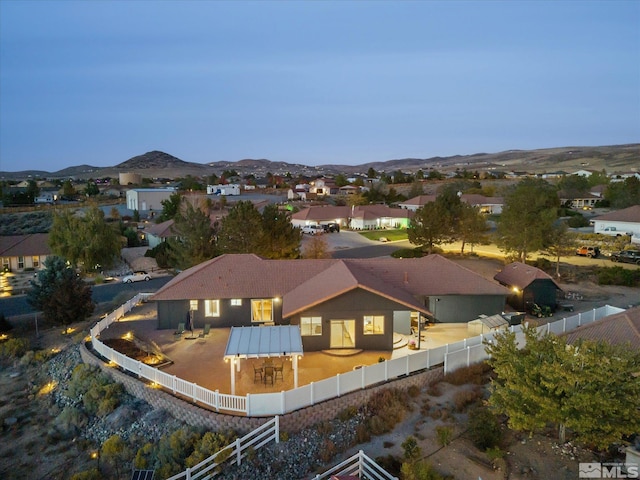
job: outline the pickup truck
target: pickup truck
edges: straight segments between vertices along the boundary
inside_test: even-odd
[[[582,246],[576,249],[576,255],[581,256],[586,256],[591,258],[595,258],[599,256],[600,252],[599,247],[586,246]]]

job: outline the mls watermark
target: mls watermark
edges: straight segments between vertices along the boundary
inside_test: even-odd
[[[579,463],[579,478],[604,479],[636,479],[640,478],[640,472],[639,465],[634,463]]]

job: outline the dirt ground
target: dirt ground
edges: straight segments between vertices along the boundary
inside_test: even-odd
[[[511,432],[506,433],[504,461],[495,469],[486,454],[477,450],[465,434],[466,414],[456,414],[446,418],[434,419],[421,413],[421,406],[427,401],[433,406],[445,410],[450,408],[452,399],[459,388],[444,384],[438,397],[425,392],[414,399],[415,407],[391,433],[372,439],[368,444],[355,446],[340,457],[344,459],[362,449],[370,458],[402,455],[402,443],[410,434],[417,438],[423,456],[439,471],[456,479],[487,480],[510,479],[519,480],[578,479],[578,462],[583,461],[598,461],[593,455],[569,445],[558,446],[553,435],[536,435],[531,438]],[[49,436],[51,421],[61,412],[51,404],[41,389],[44,385],[38,371],[17,364],[0,368],[0,476],[7,479],[30,478],[36,479],[69,478],[64,476],[50,476],[49,472],[64,470],[68,466],[88,468],[93,460],[89,456],[90,446],[79,438],[64,440]],[[601,287],[586,278],[560,285],[568,291],[579,292],[584,299],[574,302],[576,311],[584,311],[607,304],[624,308],[639,303],[638,290],[624,287]],[[96,319],[75,326],[73,335],[62,335],[59,327],[42,330],[39,343],[44,350],[61,349],[78,339]],[[491,279],[504,263],[492,259],[467,258],[457,260],[464,266]],[[440,425],[450,426],[454,433],[452,442],[447,447],[439,447],[435,428]]]

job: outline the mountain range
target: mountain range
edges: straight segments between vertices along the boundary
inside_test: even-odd
[[[295,176],[300,175],[314,177],[341,173],[347,175],[366,174],[369,168],[389,173],[395,171],[414,172],[420,169],[426,172],[432,169],[444,172],[460,169],[476,171],[524,171],[532,173],[546,173],[560,171],[571,173],[578,170],[605,170],[609,173],[640,171],[640,144],[589,147],[565,147],[531,150],[512,150],[496,153],[482,153],[444,157],[434,157],[423,159],[409,158],[352,165],[329,164],[314,166],[273,161],[266,159],[245,159],[237,161],[221,161],[204,164],[185,161],[162,151],[153,151],[133,157],[112,167],[99,167],[84,165],[70,167],[54,172],[31,170],[16,172],[0,172],[0,179],[49,178],[73,178],[80,179],[117,177],[119,173],[130,172],[139,173],[148,178],[178,178],[188,175],[199,177],[215,174],[219,175],[226,170],[235,170],[240,175],[254,174],[258,178],[267,174],[282,175],[288,172]]]

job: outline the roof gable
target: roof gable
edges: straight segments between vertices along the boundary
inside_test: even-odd
[[[48,243],[49,234],[45,233],[39,233],[35,234],[20,235],[6,236],[0,236],[0,256],[7,257],[38,255],[49,255],[52,253]]]
[[[504,285],[513,286],[523,289],[530,285],[537,280],[547,280],[551,282],[560,290],[561,289],[552,277],[543,271],[535,267],[519,262],[514,262],[507,265],[493,278]]]

